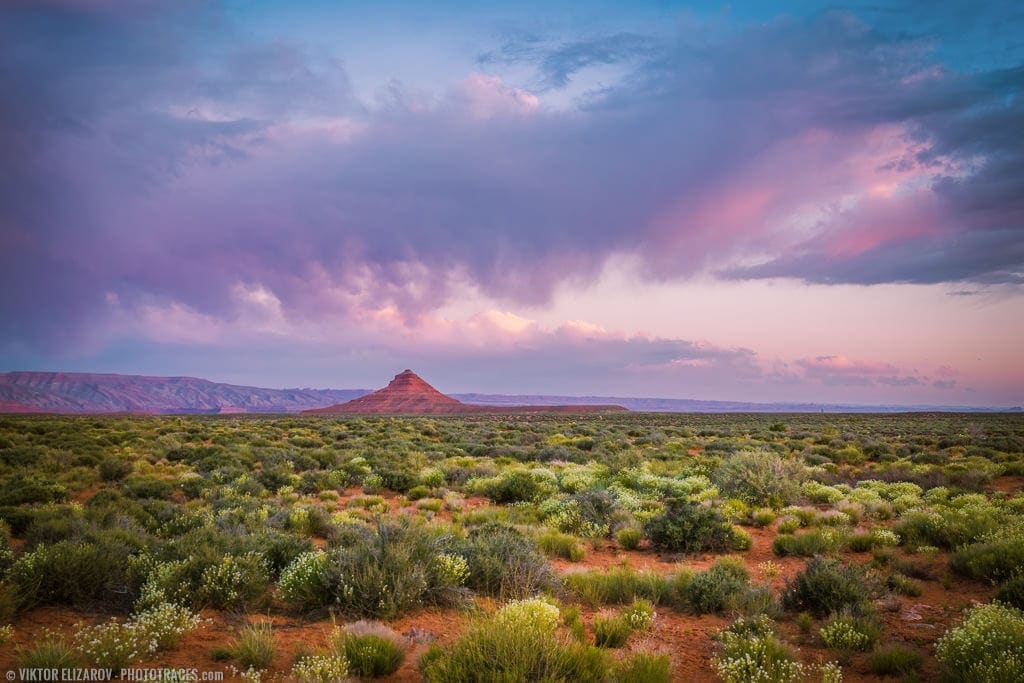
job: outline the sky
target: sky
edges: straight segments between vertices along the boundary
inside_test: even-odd
[[[55,370],[191,376],[268,387],[376,388],[408,366],[443,391],[889,404],[1011,406],[1024,404],[1024,11],[1018,2],[668,2],[349,1],[7,0],[0,10],[0,370]]]

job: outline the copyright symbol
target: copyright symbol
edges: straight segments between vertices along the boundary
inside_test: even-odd
[[[16,672],[12,670],[10,670],[6,672],[6,679],[9,681],[14,681],[16,677]]]

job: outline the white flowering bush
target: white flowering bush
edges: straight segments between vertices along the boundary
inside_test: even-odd
[[[841,683],[843,679],[842,670],[837,662],[827,662],[820,665],[819,668],[821,683]]]
[[[347,678],[349,671],[348,661],[342,655],[314,655],[305,657],[296,663],[291,670],[291,677],[301,683],[339,683]]]
[[[900,535],[889,529],[876,529],[871,532],[871,535],[875,545],[880,546],[894,547],[899,545],[901,541]]]
[[[653,623],[656,614],[653,605],[647,600],[640,599],[634,602],[628,607],[621,611],[621,616],[625,622],[629,625],[632,630],[644,630],[650,627]]]
[[[776,639],[769,625],[759,623],[748,626],[747,620],[739,620],[735,626],[721,633],[722,651],[711,663],[724,683],[795,683],[803,678],[806,670],[790,649]]]
[[[149,652],[171,649],[180,641],[182,637],[192,630],[198,625],[199,617],[187,608],[173,603],[164,603],[137,614],[128,624],[135,629],[140,641]]]
[[[201,577],[200,594],[203,600],[217,607],[243,607],[261,594],[266,587],[268,574],[265,559],[255,553],[248,553],[242,556],[225,555],[219,563],[206,567]]]
[[[458,587],[464,584],[469,575],[469,570],[467,560],[459,555],[447,553],[441,553],[434,558],[434,580],[439,587]]]
[[[328,577],[329,557],[325,552],[317,550],[301,554],[281,572],[278,584],[278,589],[282,597],[286,602],[302,609],[311,609],[325,605],[331,598],[331,590]]]
[[[831,620],[820,629],[819,634],[826,647],[835,650],[851,652],[856,651],[863,651],[870,648],[872,641],[871,636],[859,629],[854,619],[850,617],[836,617]]]
[[[121,623],[114,620],[105,623],[83,627],[77,627],[74,637],[75,647],[91,665],[100,668],[108,668],[118,670],[126,667],[147,652],[146,644],[142,642],[138,630],[130,623]]]
[[[558,625],[560,614],[558,607],[541,599],[535,598],[510,602],[496,614],[495,622],[511,630],[535,630],[550,633],[554,632]]]
[[[997,603],[992,603],[972,608],[963,623],[949,630],[936,644],[937,657],[944,666],[951,680],[992,683],[1024,681],[1024,611]]]

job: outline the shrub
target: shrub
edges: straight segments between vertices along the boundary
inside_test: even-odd
[[[769,451],[747,451],[728,458],[713,472],[711,478],[725,496],[739,498],[749,505],[760,506],[781,507],[790,503],[800,493],[800,483],[806,476],[804,466],[795,460],[787,460]]]
[[[526,597],[539,591],[556,585],[556,575],[544,556],[533,541],[514,528],[498,523],[488,523],[471,531],[464,542],[456,544],[456,552],[466,559],[469,571],[466,585],[485,594],[505,599]]]
[[[685,499],[675,498],[667,501],[663,512],[651,518],[645,525],[645,532],[654,548],[676,552],[694,552],[704,550],[721,550],[727,548],[732,535],[732,529],[719,512],[711,508],[701,506]]]
[[[1024,537],[1015,537],[970,545],[956,551],[950,561],[951,568],[958,573],[976,579],[998,582],[1007,580],[1019,572],[1024,563]]]
[[[550,557],[560,557],[575,562],[581,561],[586,553],[575,537],[552,530],[548,530],[537,536],[538,545],[543,552]]]
[[[404,659],[408,645],[406,641],[389,628],[377,622],[360,621],[349,625],[343,629],[336,629],[332,635],[331,642],[333,651],[347,661],[350,672],[361,677],[373,678],[390,675],[396,671]]]
[[[432,582],[440,588],[457,588],[463,586],[469,576],[468,562],[460,555],[449,553],[440,553],[434,559],[432,569]]]
[[[343,613],[361,617],[390,618],[432,602],[438,602],[451,597],[448,590],[432,590],[441,587],[431,585],[431,574],[436,553],[435,536],[425,526],[410,523],[408,519],[397,520],[383,519],[378,521],[374,531],[345,548],[339,548],[331,553],[330,579],[335,603]]]
[[[751,536],[741,528],[737,526],[732,526],[728,546],[730,550],[739,551],[743,551],[748,550],[752,547],[753,541]]]
[[[171,649],[189,632],[195,628],[199,621],[199,617],[186,608],[172,603],[164,603],[149,609],[135,616],[130,623],[137,633],[141,641],[149,652]]]
[[[623,549],[628,550],[635,550],[639,545],[642,538],[642,534],[641,530],[631,527],[627,527],[617,531],[615,535],[616,539]]]
[[[722,558],[706,570],[695,575],[688,588],[687,599],[692,608],[698,613],[718,613],[738,606],[740,596],[747,588],[749,575],[742,562],[734,558]]]
[[[866,619],[843,615],[837,615],[828,619],[819,631],[819,635],[826,647],[846,653],[860,651],[870,650],[879,635],[879,629],[874,623]]]
[[[595,638],[595,646],[607,648],[619,648],[624,646],[632,630],[629,623],[620,616],[612,617],[595,616],[591,623]]]
[[[601,680],[607,677],[611,669],[608,657],[600,648],[569,640],[556,633],[558,609],[541,601],[525,601],[530,607],[507,606],[492,618],[478,622],[447,648],[432,645],[419,662],[424,677],[428,682],[456,683],[486,680],[522,681],[531,680]],[[551,621],[552,609],[555,619]]]
[[[327,553],[318,550],[302,554],[282,571],[278,583],[278,589],[284,601],[301,610],[309,610],[327,606],[333,599],[333,595],[329,569],[330,565],[330,558]]]
[[[921,583],[897,572],[890,575],[886,582],[889,589],[898,594],[907,596],[916,597],[921,595],[923,590]]]
[[[58,603],[80,607],[101,603],[107,607],[118,606],[130,598],[129,583],[126,570],[131,549],[108,538],[92,543],[65,541],[39,547],[21,556],[11,567],[9,579],[17,589],[21,607],[26,608],[39,604]]]
[[[275,652],[274,638],[271,625],[267,623],[255,624],[241,630],[238,638],[230,648],[231,656],[235,659],[244,667],[260,670],[269,668],[272,664]]]
[[[956,681],[978,681],[1007,682],[1024,680],[1024,612],[1015,608],[995,603],[973,607],[962,624],[947,631],[936,644],[937,657],[944,667],[950,679]]]
[[[19,667],[30,669],[44,669],[48,670],[72,668],[80,665],[79,657],[73,648],[64,637],[57,633],[46,630],[35,639],[36,644],[28,649],[18,649],[16,655]]]
[[[654,572],[646,571],[638,572],[629,567],[624,566],[601,570],[594,570],[567,573],[563,578],[564,587],[577,597],[592,605],[609,604],[626,604],[643,597],[655,604],[660,604],[668,598],[672,590],[669,579]]]
[[[292,668],[290,675],[292,679],[301,683],[335,683],[346,679],[349,673],[348,661],[343,656],[335,655],[311,655],[299,659]]]
[[[147,651],[139,636],[139,632],[131,624],[112,621],[88,627],[80,627],[76,632],[74,638],[76,647],[89,664],[98,668],[106,668],[120,670],[143,655]]]
[[[134,470],[134,465],[131,461],[113,456],[109,456],[101,461],[98,467],[98,472],[101,479],[106,482],[110,482],[119,481],[129,475]]]
[[[1005,583],[1000,589],[996,596],[996,600],[1005,604],[1024,610],[1024,574],[1018,574]]]
[[[871,590],[858,567],[845,564],[836,559],[814,558],[787,583],[782,595],[782,603],[785,608],[791,610],[807,610],[819,616],[823,616],[848,609],[857,612],[865,610],[871,601]]]
[[[795,535],[782,534],[773,539],[773,552],[779,557],[792,556],[811,557],[818,555],[834,552],[839,549],[844,539],[842,534],[831,529],[817,530]]]
[[[67,500],[68,495],[67,488],[49,479],[30,474],[17,474],[0,487],[0,506],[16,506],[33,503],[43,503],[62,502]]]
[[[536,500],[546,489],[530,472],[522,470],[507,470],[498,476],[490,479],[480,481],[479,485],[483,494],[497,503],[510,503]]]
[[[641,599],[636,601],[621,612],[621,616],[629,625],[632,630],[645,630],[651,626],[655,617],[655,611],[653,606],[650,601]]]
[[[720,634],[719,638],[722,644],[721,651],[711,662],[723,683],[795,683],[803,678],[804,669],[792,651],[774,636],[774,627],[766,617],[756,621],[740,619]]]
[[[244,608],[252,604],[254,600],[265,593],[268,583],[268,572],[264,558],[254,553],[250,553],[241,556],[225,555],[218,563],[207,566],[202,573],[199,591],[200,601],[218,608]]]
[[[869,661],[870,670],[874,673],[881,676],[894,676],[907,677],[912,675],[921,667],[922,657],[916,650],[897,644],[891,644],[879,648],[872,652]]]
[[[668,655],[645,652],[637,652],[630,657],[621,659],[615,670],[615,680],[625,683],[667,683],[671,680],[670,659]]]

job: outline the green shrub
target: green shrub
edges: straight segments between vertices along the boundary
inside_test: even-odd
[[[819,616],[850,610],[857,612],[865,610],[870,604],[872,592],[859,568],[854,565],[845,564],[836,559],[814,558],[786,584],[782,597],[782,603],[785,608],[792,611],[807,610]]]
[[[81,607],[97,604],[112,607],[122,605],[130,598],[130,582],[126,574],[126,568],[132,549],[106,539],[91,543],[75,541],[64,541],[51,545],[41,546],[21,556],[11,567],[9,580],[17,588],[22,608],[27,608],[39,604],[61,603]]]
[[[732,526],[730,536],[728,543],[728,549],[735,551],[745,551],[751,549],[753,542],[752,538],[748,533],[738,526]]]
[[[718,613],[738,607],[741,595],[748,587],[749,575],[742,561],[732,558],[722,558],[705,571],[696,574],[689,585],[687,593],[687,600],[692,608],[699,614],[708,613]]]
[[[937,656],[950,680],[974,683],[978,681],[1009,683],[1024,680],[1024,611],[996,603],[992,603],[972,608],[961,625],[948,630],[936,644]]]
[[[411,523],[408,519],[395,520],[381,519],[370,534],[348,546],[332,551],[329,578],[336,605],[342,613],[359,617],[392,618],[427,604],[444,602],[452,597],[448,586],[433,586],[431,581],[434,559],[437,553],[434,534],[423,525]]]
[[[647,600],[641,599],[633,602],[633,604],[621,611],[620,615],[629,625],[632,630],[646,630],[652,625],[655,617],[655,612],[653,604]]]
[[[804,465],[795,460],[787,460],[769,451],[746,451],[725,459],[713,473],[711,479],[724,495],[738,498],[753,506],[781,507],[787,505],[800,494],[800,482],[806,477]]]
[[[1017,574],[1024,565],[1024,538],[1017,537],[970,545],[957,550],[951,558],[950,563],[951,568],[958,573],[972,578],[997,582],[1005,581]]]
[[[837,551],[844,541],[844,536],[839,532],[829,529],[824,530],[817,530],[794,535],[783,534],[776,537],[773,541],[773,552],[780,557],[790,556],[811,557]]]
[[[122,480],[134,470],[134,463],[129,460],[124,459],[113,456],[110,456],[103,459],[98,466],[98,472],[101,479],[106,482],[113,482]]]
[[[629,657],[622,659],[615,668],[615,680],[624,683],[667,683],[671,681],[670,659],[668,655],[645,652],[638,652]]]
[[[1001,586],[996,596],[996,600],[1005,604],[1024,610],[1024,574],[1018,574]]]
[[[224,555],[218,563],[207,566],[202,573],[199,589],[199,598],[201,602],[218,608],[244,608],[250,606],[265,593],[268,585],[268,571],[265,560],[255,552],[239,556],[231,555]]]
[[[870,670],[877,675],[907,677],[911,676],[920,669],[922,662],[922,656],[915,650],[899,644],[893,644],[880,647],[871,653],[869,660]]]
[[[663,512],[649,519],[645,525],[645,532],[654,548],[674,552],[694,552],[704,550],[722,550],[727,548],[732,535],[732,528],[719,512],[711,508],[701,506],[685,499],[675,498],[666,501]]]
[[[504,599],[525,597],[547,588],[553,588],[557,582],[556,574],[534,542],[516,529],[499,523],[488,523],[471,531],[465,541],[455,544],[455,551],[466,559],[470,571],[465,585],[482,593]]]
[[[479,485],[482,493],[497,503],[510,503],[537,500],[547,489],[532,473],[522,470],[509,470],[491,479],[481,481]]]
[[[81,662],[77,653],[64,637],[57,633],[45,630],[33,639],[36,644],[27,649],[17,649],[16,658],[19,667],[30,669],[43,669],[48,670],[72,668],[79,666]]]
[[[597,681],[605,679],[611,671],[610,661],[602,649],[567,639],[556,633],[558,609],[534,600],[524,601],[529,609],[521,608],[519,603],[511,603],[494,616],[471,626],[458,640],[446,647],[432,645],[420,660],[420,667],[426,681],[433,683],[457,683],[479,681],[568,681],[572,680]]]
[[[430,489],[426,486],[418,485],[409,489],[406,493],[406,495],[410,501],[416,501],[429,496],[430,494]]]
[[[537,536],[538,547],[549,557],[558,557],[575,562],[581,561],[585,555],[585,551],[575,537],[553,530],[547,530]]]
[[[273,661],[275,653],[274,637],[271,625],[267,623],[262,623],[255,625],[250,625],[241,630],[238,638],[230,648],[231,656],[247,669],[263,670],[270,667]]]
[[[137,499],[169,499],[173,492],[173,483],[159,477],[144,475],[136,475],[127,478],[121,483],[120,490],[126,497]]]
[[[289,604],[303,611],[325,607],[333,601],[333,594],[330,567],[330,558],[327,553],[318,550],[301,554],[281,572],[278,584],[278,589],[283,600]]]
[[[889,575],[886,584],[889,589],[898,594],[907,596],[916,597],[920,596],[923,591],[923,587],[921,583],[898,572]]]
[[[65,487],[49,479],[30,474],[18,473],[8,480],[0,487],[0,506],[16,506],[34,503],[45,503],[62,502],[68,499],[68,491]]]
[[[633,550],[637,549],[643,536],[642,531],[628,526],[617,531],[615,535],[616,539],[623,549],[628,550]]]
[[[641,598],[659,604],[667,600],[672,592],[672,586],[669,579],[651,571],[638,572],[629,567],[621,566],[602,570],[592,570],[566,573],[563,577],[563,582],[566,589],[575,596],[591,605],[614,604],[627,604]]]
[[[825,646],[831,649],[846,653],[870,650],[880,635],[880,631],[877,625],[869,619],[843,615],[836,615],[829,618],[821,628],[819,634]]]
[[[348,663],[349,671],[361,677],[372,678],[387,676],[395,672],[404,660],[408,644],[405,640],[389,628],[377,622],[359,621],[334,631],[331,638],[332,649],[338,655],[342,655]]]
[[[621,616],[611,617],[595,616],[591,623],[595,638],[595,643],[598,647],[611,648],[615,649],[624,646],[632,629],[629,624]]]

